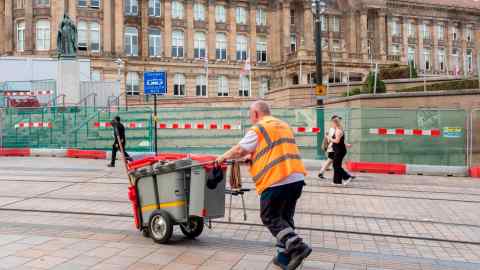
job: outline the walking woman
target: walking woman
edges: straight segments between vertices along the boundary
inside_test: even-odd
[[[341,123],[341,119],[337,116],[332,116],[332,124],[335,129],[335,133],[332,137],[332,146],[334,154],[333,157],[334,179],[334,184],[340,185],[342,184],[347,185],[350,181],[354,179],[354,178],[344,170],[342,166],[343,160],[347,153],[347,148],[345,142],[345,136],[343,128]]]

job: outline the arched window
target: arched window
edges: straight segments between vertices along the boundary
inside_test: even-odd
[[[226,76],[220,75],[217,80],[217,95],[220,97],[225,97],[229,95],[229,86],[228,79]]]
[[[249,97],[250,95],[250,80],[248,76],[242,76],[240,77],[239,90],[239,96],[242,97]]]
[[[196,77],[196,96],[206,97],[207,95],[207,79],[205,75],[201,75]]]
[[[126,91],[127,95],[139,95],[139,76],[137,72],[129,72],[127,73],[126,84]]]
[[[177,30],[172,32],[172,57],[182,58],[184,54],[184,33],[181,31]]]
[[[124,43],[125,49],[125,54],[128,56],[138,56],[138,32],[137,28],[133,27],[126,27],[125,30],[125,45]]]
[[[219,60],[226,60],[227,58],[227,38],[226,34],[222,33],[217,33],[216,36],[216,59]]]
[[[184,7],[182,3],[178,1],[173,1],[172,4],[172,18],[175,19],[183,19],[184,17]]]
[[[16,34],[17,32],[16,41],[16,47],[17,51],[22,52],[24,51],[25,47],[25,22],[23,21],[21,21],[17,23],[17,29]]]
[[[50,22],[47,20],[38,20],[36,24],[36,50],[43,51],[49,50],[50,48]]]
[[[236,44],[236,56],[237,60],[242,61],[243,59],[243,61],[247,59],[248,41],[247,37],[246,37],[242,35],[237,35]]]
[[[195,3],[194,6],[194,20],[197,21],[205,21],[205,6],[203,4],[199,3]]]
[[[196,32],[194,35],[194,57],[198,59],[203,58],[205,58],[206,52],[206,37],[204,33],[202,32]]]
[[[161,1],[159,0],[149,0],[148,12],[149,16],[154,17],[160,17],[161,15]]]
[[[185,88],[186,80],[184,75],[182,74],[175,74],[174,79],[174,96],[185,96]]]
[[[149,29],[149,56],[152,57],[160,57],[162,52],[162,44],[161,33],[160,29],[156,28],[153,28]]]
[[[95,22],[91,22],[93,23],[90,23],[90,50],[93,52],[99,52],[100,50],[100,27],[99,23]]]

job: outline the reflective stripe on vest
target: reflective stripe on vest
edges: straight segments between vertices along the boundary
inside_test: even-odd
[[[288,154],[283,156],[282,156],[274,160],[267,165],[256,175],[252,177],[252,179],[255,183],[256,182],[262,178],[267,172],[275,166],[279,164],[284,161],[291,160],[301,160],[301,158],[299,155],[293,154]]]

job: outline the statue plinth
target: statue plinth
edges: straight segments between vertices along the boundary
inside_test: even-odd
[[[58,95],[66,94],[65,102],[71,104],[78,104],[80,101],[80,63],[76,57],[61,57],[58,61]]]

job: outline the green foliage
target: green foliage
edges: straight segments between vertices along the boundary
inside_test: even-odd
[[[367,84],[363,86],[362,91],[362,92],[369,93],[374,93],[375,78],[375,74],[374,72],[370,72],[367,77],[366,83]],[[379,78],[377,78],[377,84],[376,93],[385,93],[386,91],[386,86],[384,82]]]
[[[361,94],[363,94],[362,89],[360,88],[354,88],[348,93],[346,92],[342,94],[342,95],[346,97],[349,96],[353,96]]]
[[[411,75],[411,78],[418,78],[418,74],[417,69],[415,66],[413,61],[412,60],[409,64],[408,69],[409,67],[409,78],[410,76]],[[410,73],[411,71],[411,74]]]
[[[458,80],[456,81],[452,81],[433,84],[427,85],[427,91],[442,91],[459,90],[474,89],[478,89],[479,85],[478,80]],[[396,91],[398,92],[420,92],[424,91],[424,86],[422,85],[420,86],[404,89]]]
[[[413,65],[413,63],[410,64],[410,65],[406,66],[401,66],[398,64],[394,64],[388,67],[384,67],[380,70],[379,75],[381,80],[407,79],[410,78],[410,67],[411,64],[412,66],[412,78],[416,78],[417,77],[417,73],[416,69]]]

